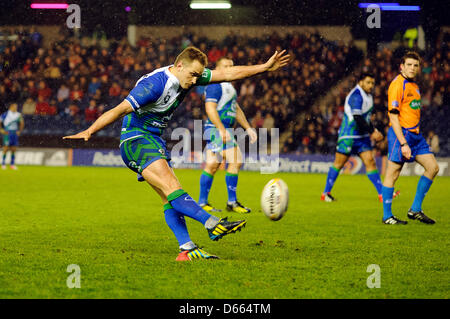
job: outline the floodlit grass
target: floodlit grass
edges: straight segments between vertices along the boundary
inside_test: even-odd
[[[230,216],[234,219],[247,218],[248,227],[217,242],[210,241],[202,225],[188,218],[188,226],[192,239],[210,253],[220,256],[220,260],[175,263],[178,250],[175,238],[165,223],[159,196],[145,183],[138,183],[134,174],[126,168],[90,168],[82,167],[58,168],[21,166],[18,171],[0,171],[0,298],[278,298],[449,298],[449,226],[448,217],[450,178],[437,177],[424,202],[424,211],[438,222],[431,226],[411,220],[407,226],[385,225],[381,223],[382,209],[372,185],[366,176],[340,176],[332,192],[339,200],[334,203],[324,203],[319,200],[325,181],[325,174],[289,174],[263,175],[253,172],[240,172],[237,197],[243,204],[253,209],[252,213],[244,216],[222,212],[218,216]],[[275,176],[283,178],[290,188],[290,202],[288,212],[282,220],[275,222],[269,220],[259,210],[260,194],[265,183]],[[400,177],[397,186],[402,195],[393,202],[394,213],[403,220],[415,194],[418,177]],[[175,170],[183,188],[198,199],[200,170]],[[223,209],[226,201],[225,173],[221,171],[216,174],[210,196],[211,203]],[[79,265],[81,272],[81,289],[69,289],[66,284],[69,264]],[[381,272],[381,288],[368,289],[366,282],[371,273],[366,271],[370,264],[379,265]]]

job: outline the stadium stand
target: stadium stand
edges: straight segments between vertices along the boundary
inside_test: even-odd
[[[236,64],[262,63],[277,49],[286,48],[294,58],[293,62],[283,70],[255,80],[249,79],[235,83],[239,97],[238,101],[254,127],[278,127],[287,137],[281,146],[281,152],[314,153],[332,153],[341,119],[345,95],[353,86],[360,71],[371,71],[377,75],[377,83],[374,93],[375,111],[374,118],[380,130],[385,131],[387,126],[385,107],[387,85],[397,73],[396,67],[403,48],[380,50],[372,57],[363,57],[363,53],[351,43],[342,43],[325,39],[319,32],[303,33],[293,32],[282,34],[274,33],[257,36],[242,35],[230,32],[220,40],[214,40],[191,33],[176,35],[166,40],[139,37],[136,47],[131,47],[126,38],[117,40],[111,39],[106,43],[99,41],[84,41],[66,32],[61,32],[59,40],[43,46],[43,37],[35,28],[22,28],[15,30],[0,28],[0,106],[2,113],[10,102],[18,102],[27,124],[23,136],[41,135],[48,136],[59,136],[71,134],[87,127],[102,113],[122,101],[140,76],[172,62],[179,51],[188,45],[195,45],[207,53],[211,68],[220,56],[231,57]],[[442,43],[448,43],[448,33],[442,32],[435,46],[424,55],[423,74],[421,86],[423,97],[423,130],[426,137],[432,129],[440,140],[440,155],[450,154],[449,130],[445,122],[435,118],[448,118],[449,93],[448,89],[450,52]],[[170,137],[171,130],[177,127],[186,127],[193,131],[193,119],[206,119],[202,95],[203,87],[193,89],[178,109],[165,134]],[[119,122],[98,133],[98,137],[118,138],[120,129]],[[325,104],[316,104],[318,98],[325,95],[336,83],[338,89],[332,90],[333,100]]]

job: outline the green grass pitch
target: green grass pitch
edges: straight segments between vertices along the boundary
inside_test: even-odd
[[[177,242],[165,223],[160,199],[146,183],[137,183],[135,174],[125,168],[94,168],[82,167],[60,168],[22,166],[18,171],[0,171],[0,298],[269,298],[449,298],[449,221],[448,217],[450,178],[437,177],[424,202],[424,211],[438,222],[431,226],[411,220],[407,226],[385,225],[381,223],[382,209],[372,185],[366,176],[340,176],[333,191],[339,202],[325,204],[319,200],[326,176],[319,174],[287,174],[263,175],[253,172],[240,172],[237,198],[254,211],[244,217],[249,221],[243,231],[228,236],[217,242],[210,241],[202,225],[188,218],[188,226],[192,239],[210,253],[220,256],[220,260],[175,263],[178,252]],[[259,210],[260,194],[265,183],[276,176],[285,180],[290,190],[290,202],[288,212],[282,220],[275,222],[269,220]],[[419,177],[400,177],[396,186],[402,193],[393,203],[394,214],[404,219],[413,198]],[[200,170],[175,170],[183,188],[198,199]],[[224,208],[226,199],[225,172],[219,171],[215,178],[209,200],[220,208]],[[81,288],[69,289],[66,284],[69,264],[79,264]],[[373,274],[366,269],[372,263],[380,266],[380,288],[367,288],[367,278]],[[226,211],[217,216],[231,216]],[[244,215],[231,215],[234,220]]]

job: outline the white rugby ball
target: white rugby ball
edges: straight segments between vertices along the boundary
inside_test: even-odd
[[[274,178],[267,183],[264,187],[261,196],[261,207],[263,212],[267,217],[273,221],[277,221],[281,219],[285,214],[287,210],[288,206],[289,198],[289,193],[287,184],[279,178]]]

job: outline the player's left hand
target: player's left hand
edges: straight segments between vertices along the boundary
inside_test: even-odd
[[[249,136],[250,140],[251,145],[252,144],[256,142],[257,140],[257,135],[254,129],[252,128],[248,128],[246,131]]]
[[[267,67],[267,71],[275,71],[284,66],[288,64],[289,62],[290,55],[289,54],[285,55],[286,50],[284,50],[280,52],[276,51],[272,57],[266,62]]]
[[[88,141],[91,136],[91,134],[88,129],[77,134],[68,136],[64,136],[63,139],[85,139],[83,140]]]
[[[411,158],[411,150],[408,144],[407,144],[402,147],[401,148],[402,156],[408,160]]]

